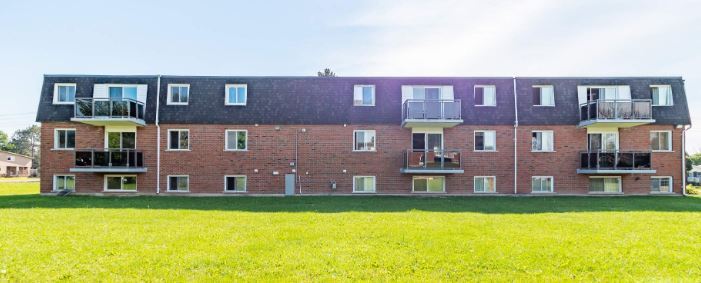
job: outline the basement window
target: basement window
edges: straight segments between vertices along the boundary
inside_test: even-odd
[[[353,183],[353,192],[356,193],[374,193],[376,189],[375,186],[375,176],[354,176]]]
[[[434,193],[438,193],[445,192],[445,177],[441,176],[415,176],[412,181],[413,192]]]
[[[495,185],[496,177],[494,176],[475,176],[474,179],[474,192],[477,193],[495,193],[496,191]]]
[[[234,175],[230,176],[225,176],[225,192],[246,192],[247,188],[247,178],[246,176],[238,175]]]
[[[68,190],[73,191],[75,190],[75,176],[73,175],[56,175],[54,176],[53,185],[53,190],[56,191]]]
[[[543,193],[552,192],[554,191],[553,186],[553,177],[551,176],[533,176],[532,179],[532,192],[535,193]]]
[[[168,191],[175,192],[185,192],[189,191],[189,176],[187,175],[170,175],[172,176],[168,176]]]
[[[133,192],[137,191],[137,177],[134,175],[116,176],[118,175],[106,175],[105,178],[105,191],[129,191]]]
[[[651,192],[667,193],[671,193],[672,191],[672,177],[668,177],[664,176],[666,177],[651,177]]]

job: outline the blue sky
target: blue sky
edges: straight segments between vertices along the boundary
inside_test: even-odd
[[[687,150],[701,152],[701,113],[696,113],[701,103],[697,95],[701,88],[701,4],[691,1],[279,1],[6,1],[0,10],[0,72],[0,130],[11,132],[34,122],[42,76],[46,73],[83,74],[252,75],[312,75],[328,65],[341,76],[407,75],[417,76],[684,76],[693,122],[698,126],[689,132]]]

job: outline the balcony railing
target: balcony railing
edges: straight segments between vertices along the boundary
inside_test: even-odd
[[[119,171],[128,171],[137,172],[144,171],[143,151],[132,149],[77,149],[75,152],[75,168],[80,169],[80,171],[87,171],[98,172],[102,170],[108,171],[112,170]]]
[[[652,170],[652,160],[650,151],[589,151],[589,152],[580,152],[580,169],[585,171],[598,170],[605,170],[609,171],[614,170],[619,170],[623,171],[632,170]]]
[[[431,100],[409,99],[404,102],[402,106],[402,120],[455,120],[457,121],[461,120],[461,104],[460,100]]]
[[[420,172],[423,170],[428,170],[432,171],[445,170],[446,172],[459,170],[462,171],[461,164],[461,153],[457,150],[418,150],[410,149],[405,151],[405,159],[403,171],[408,172]]]
[[[143,120],[145,115],[145,103],[130,99],[112,100],[108,98],[77,98],[75,103],[74,114],[74,118],[97,118],[120,119],[129,118]]]
[[[648,99],[629,99],[627,100],[594,100],[580,105],[580,121],[593,120],[652,120],[652,101]]]

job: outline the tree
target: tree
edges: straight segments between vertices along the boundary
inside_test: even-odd
[[[20,130],[15,131],[10,142],[9,143],[11,148],[9,151],[19,154],[29,156],[33,158],[33,168],[38,168],[39,164],[39,160],[40,152],[39,154],[40,136],[40,127],[36,125],[31,126]]]
[[[8,144],[9,142],[7,133],[3,132],[5,131],[0,131],[0,150],[8,151]]]
[[[693,165],[701,165],[701,153],[696,153],[689,155],[687,152],[687,163],[691,163]]]
[[[325,68],[322,73],[320,70],[318,73],[319,78],[320,77],[336,77],[336,75],[330,68]]]

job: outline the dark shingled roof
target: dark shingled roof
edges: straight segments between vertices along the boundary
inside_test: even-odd
[[[511,77],[351,77],[320,78],[316,77],[255,77],[191,76],[162,76],[159,121],[163,123],[242,124],[401,124],[401,85],[454,85],[454,98],[462,100],[462,113],[464,124],[481,125],[512,125],[515,120],[513,82]],[[674,96],[674,107],[654,107],[653,116],[659,124],[690,124],[682,77],[636,78],[517,78],[518,110],[519,125],[574,125],[578,123],[578,112],[577,85],[630,85],[632,98],[650,98],[649,84],[672,84]],[[146,123],[153,123],[155,119],[157,76],[45,75],[36,121],[68,121],[73,115],[73,105],[52,105],[53,83],[77,83],[76,97],[91,97],[94,84],[105,83],[148,84]],[[372,84],[376,86],[376,107],[353,107],[353,88],[354,84]],[[554,85],[556,107],[534,107],[531,87],[540,84]],[[225,84],[248,84],[248,98],[246,106],[225,106]],[[190,83],[189,104],[185,106],[167,105],[167,86],[171,83]],[[496,85],[497,107],[474,107],[474,85]]]

